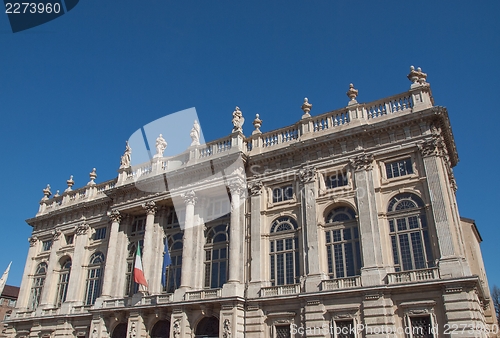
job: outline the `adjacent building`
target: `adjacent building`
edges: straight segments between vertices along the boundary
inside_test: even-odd
[[[19,287],[9,285],[5,285],[0,295],[0,322],[2,322],[2,327],[0,333],[0,337],[5,337],[5,333],[6,325],[4,325],[3,321],[11,319],[12,312],[15,308],[19,292]]]
[[[446,107],[435,105],[425,73],[412,67],[409,76],[411,84],[409,91],[368,103],[357,103],[358,92],[352,84],[347,93],[350,100],[345,108],[318,115],[311,114],[312,104],[305,98],[299,122],[270,132],[262,132],[258,114],[253,122],[255,130],[248,138],[242,134],[243,115],[237,107],[233,113],[233,131],[227,137],[200,145],[197,121],[191,132],[192,143],[184,152],[172,157],[162,156],[169,136],[159,136],[156,143],[157,153],[147,164],[131,165],[131,144],[123,154],[117,179],[97,184],[95,168],[86,187],[74,189],[72,177],[65,192],[53,196],[49,186],[45,190],[37,215],[26,222],[34,229],[15,313],[8,322],[8,337],[113,337],[256,337],[447,337],[458,328],[462,337],[495,337],[498,330],[480,249],[481,237],[474,221],[460,216],[456,200],[456,184],[452,169],[459,161]],[[142,254],[143,269],[149,287],[139,288],[132,275],[138,245]],[[164,268],[165,242],[171,262]]]

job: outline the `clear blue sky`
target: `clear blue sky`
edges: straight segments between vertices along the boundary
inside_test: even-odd
[[[358,101],[367,102],[408,90],[410,83],[406,78],[410,65],[420,66],[426,72],[437,104],[448,107],[460,159],[455,171],[459,187],[458,198],[461,215],[475,219],[484,240],[482,248],[490,283],[500,285],[498,262],[500,228],[497,218],[500,184],[494,169],[500,165],[498,146],[500,121],[499,105],[500,1],[411,2],[283,1],[107,1],[83,0],[69,13],[47,24],[16,34],[11,33],[6,14],[0,12],[0,142],[2,193],[0,199],[1,271],[13,260],[9,284],[20,285],[31,229],[23,220],[35,216],[44,186],[50,182],[53,192],[66,189],[65,181],[73,174],[76,188],[85,185],[92,167],[97,167],[97,183],[115,177],[126,139],[138,128],[164,115],[192,107],[196,108],[206,141],[230,134],[232,110],[238,104],[247,120],[243,130],[250,135],[255,112],[264,120],[261,130],[266,131],[294,123],[302,116],[300,107],[306,95],[313,105],[312,115],[346,106],[348,99],[345,94],[351,81],[359,91]]]

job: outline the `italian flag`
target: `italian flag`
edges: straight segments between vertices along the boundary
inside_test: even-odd
[[[134,270],[134,281],[138,284],[142,285],[146,287],[148,286],[144,273],[142,262],[141,254],[140,250],[140,246],[138,245],[135,259]]]

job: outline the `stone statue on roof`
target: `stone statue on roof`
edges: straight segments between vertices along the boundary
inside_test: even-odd
[[[153,157],[163,157],[163,154],[165,150],[167,147],[167,143],[163,137],[162,138],[162,134],[160,134],[158,138],[156,140],[156,155]]]
[[[124,153],[121,158],[120,167],[120,169],[129,168],[131,165],[131,153],[132,151],[128,143],[128,141],[126,141],[126,148]]]
[[[244,123],[244,117],[243,117],[239,107],[236,107],[234,112],[233,113],[233,117],[232,122],[234,127],[233,128],[233,132],[242,132],[242,127]]]
[[[198,120],[195,120],[193,126],[192,130],[191,128],[190,136],[192,140],[191,145],[192,146],[200,145],[200,126],[197,121]]]

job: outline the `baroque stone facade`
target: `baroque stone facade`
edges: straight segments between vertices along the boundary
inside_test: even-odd
[[[249,138],[242,135],[243,115],[238,106],[233,113],[233,131],[228,137],[200,145],[197,121],[191,131],[192,142],[186,152],[172,157],[162,157],[169,140],[167,135],[157,138],[157,153],[149,163],[131,167],[131,146],[127,144],[116,179],[96,184],[96,170],[91,171],[89,184],[74,191],[71,177],[64,193],[52,196],[49,185],[44,192],[37,215],[26,222],[34,227],[17,306],[5,331],[9,337],[87,337],[91,338],[186,337],[446,337],[457,326],[465,337],[493,337],[497,326],[479,246],[481,239],[474,221],[459,216],[455,195],[456,185],[452,169],[459,161],[446,108],[435,106],[425,72],[412,68],[408,77],[412,83],[409,91],[367,104],[357,103],[358,91],[350,84],[348,107],[314,116],[311,103],[304,99],[302,118],[293,125],[263,134],[258,114],[253,122],[255,130]],[[139,289],[133,280],[133,266],[137,245],[141,247],[147,291]],[[172,263],[163,269],[164,243],[166,242]],[[223,194],[217,187],[224,181]]]

